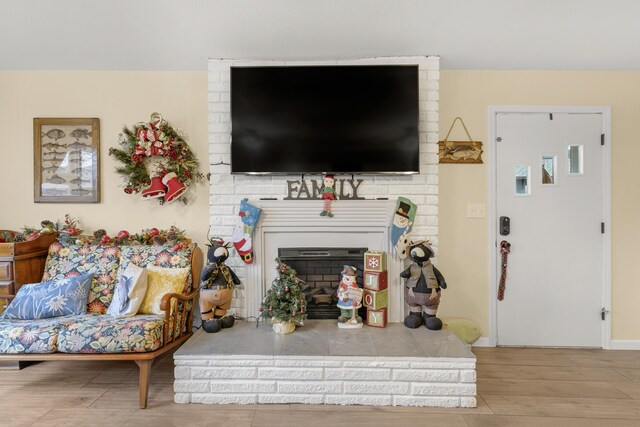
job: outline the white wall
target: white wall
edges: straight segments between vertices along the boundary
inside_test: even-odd
[[[130,126],[135,122],[148,120],[151,113],[158,111],[175,127],[183,129],[188,136],[187,141],[199,160],[204,173],[208,172],[206,84],[206,73],[177,72],[0,72],[0,128],[3,134],[0,143],[0,228],[18,230],[25,225],[37,227],[42,219],[63,220],[66,212],[77,218],[88,233],[102,227],[112,235],[122,229],[134,232],[153,227],[164,228],[174,225],[186,231],[188,236],[202,246],[206,240],[208,224],[208,186],[206,182],[192,189],[193,202],[186,206],[179,202],[160,206],[154,201],[145,201],[138,195],[128,195],[123,192],[121,177],[115,173],[116,162],[108,154],[108,148],[117,146],[117,138],[124,124]],[[101,202],[96,204],[34,203],[33,140],[33,117],[96,117],[100,119],[101,131],[100,161],[101,169]]]

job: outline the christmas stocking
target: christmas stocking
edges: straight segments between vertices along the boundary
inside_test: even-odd
[[[407,247],[410,238],[409,234],[412,228],[417,208],[415,204],[408,199],[403,197],[398,197],[391,228],[390,238],[393,246],[401,259],[405,259],[408,255]]]
[[[252,234],[260,216],[262,209],[256,207],[247,202],[248,199],[243,199],[240,204],[237,222],[233,235],[233,244],[243,261],[247,264],[251,264],[253,260]]]

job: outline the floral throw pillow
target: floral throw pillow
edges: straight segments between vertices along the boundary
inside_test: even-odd
[[[131,245],[122,247],[121,263],[124,269],[129,263],[133,263],[140,267],[146,268],[150,266],[168,268],[181,268],[190,267],[192,254],[197,245],[192,243],[185,248],[176,249],[169,245]],[[182,293],[187,293],[191,292],[193,279],[190,271]]]
[[[131,316],[136,315],[145,295],[147,287],[147,270],[130,263],[126,269],[119,274],[119,279],[116,285],[114,296],[106,313],[114,317]]]
[[[2,318],[7,319],[32,320],[42,319],[62,316],[87,314],[87,300],[91,283],[93,278],[93,274],[85,274],[60,280],[24,285],[20,288],[16,296],[4,312]]]
[[[190,268],[165,268],[149,266],[147,269],[147,290],[143,301],[139,309],[139,313],[150,314],[164,314],[160,307],[160,303],[163,296],[168,293],[181,293],[184,287],[190,272]]]
[[[117,274],[120,262],[120,248],[113,246],[89,246],[63,245],[59,243],[55,243],[50,246],[42,280],[44,281],[57,280],[89,273],[93,273],[94,277],[90,288],[87,311],[90,313],[105,314],[112,299],[117,278]]]

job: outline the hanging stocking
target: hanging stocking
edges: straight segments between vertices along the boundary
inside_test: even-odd
[[[243,199],[240,204],[237,222],[233,236],[233,244],[243,261],[247,264],[251,264],[253,261],[252,235],[261,213],[261,209],[252,205],[247,200],[249,199]]]
[[[410,240],[409,234],[412,228],[417,208],[415,204],[408,199],[403,197],[398,197],[391,228],[390,239],[398,254],[401,259],[405,259],[408,255],[407,246]]]

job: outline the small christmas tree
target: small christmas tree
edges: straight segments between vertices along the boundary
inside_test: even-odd
[[[260,310],[262,317],[268,317],[272,318],[276,321],[284,322],[293,321],[298,324],[302,325],[307,316],[306,312],[307,308],[306,300],[302,291],[302,285],[304,282],[296,277],[297,273],[292,267],[288,266],[276,257],[276,267],[278,274],[271,287],[267,292],[263,300]]]

